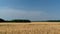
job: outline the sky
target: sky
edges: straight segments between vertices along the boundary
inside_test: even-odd
[[[23,19],[36,20],[60,20],[60,0],[0,0],[0,18],[2,18],[6,20],[19,19]]]

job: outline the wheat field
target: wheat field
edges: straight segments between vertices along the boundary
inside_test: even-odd
[[[0,34],[60,34],[60,22],[32,22],[30,23],[0,23]]]

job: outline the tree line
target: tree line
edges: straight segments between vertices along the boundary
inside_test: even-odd
[[[60,20],[43,20],[41,21],[31,21],[34,22],[60,22]]]
[[[9,20],[5,20],[0,18],[0,22],[32,22],[30,20],[20,19]]]

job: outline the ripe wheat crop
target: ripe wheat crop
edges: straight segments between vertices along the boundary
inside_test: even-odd
[[[30,23],[0,23],[0,34],[60,34],[60,23],[58,22],[34,22]]]

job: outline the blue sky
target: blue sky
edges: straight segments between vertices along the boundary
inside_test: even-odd
[[[55,19],[59,20],[60,18],[60,0],[0,0],[0,18],[7,19],[5,20],[16,19],[24,19],[37,20],[55,20],[53,19],[57,20]]]

